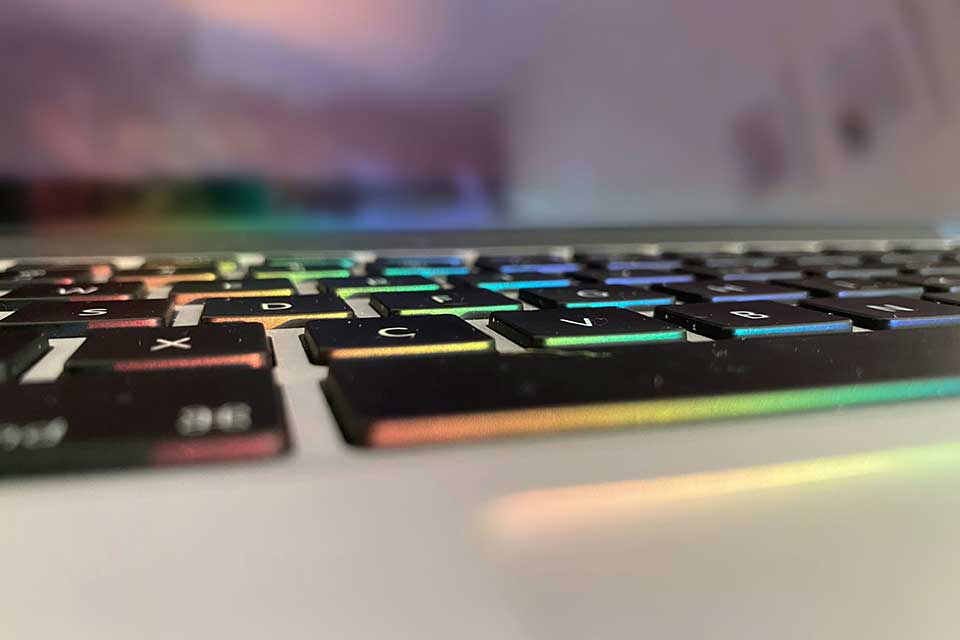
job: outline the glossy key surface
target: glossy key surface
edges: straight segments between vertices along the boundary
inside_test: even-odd
[[[899,272],[898,268],[894,266],[870,265],[856,266],[852,266],[832,264],[833,265],[826,265],[807,267],[803,269],[807,275],[832,279],[867,278],[888,278],[895,277]]]
[[[304,336],[304,343],[312,360],[319,364],[341,359],[421,356],[435,354],[461,354],[491,351],[494,347],[493,339],[458,317],[451,315],[417,316],[398,318],[357,318],[345,320],[321,320],[308,323]]]
[[[715,302],[765,300],[798,300],[809,296],[808,292],[794,288],[760,282],[741,281],[737,282],[696,281],[697,282],[659,285],[655,289],[675,296],[679,300],[686,302]]]
[[[287,279],[253,279],[249,280],[220,280],[208,282],[181,282],[174,285],[170,291],[170,296],[176,305],[183,305],[202,300],[221,298],[267,297],[290,296],[296,293],[294,285]]]
[[[522,309],[522,304],[516,300],[492,291],[481,289],[463,288],[433,292],[383,293],[371,295],[370,306],[382,316],[440,315],[448,314],[470,319],[488,317],[492,312]]]
[[[32,302],[17,310],[12,314],[0,320],[0,329],[8,327],[30,327],[41,331],[49,337],[64,337],[84,335],[87,331],[113,328],[158,327],[167,325],[173,316],[173,307],[169,300],[133,300],[129,301],[89,302]]]
[[[0,385],[0,475],[5,475],[131,467],[148,467],[193,463],[271,458],[285,451],[289,445],[282,402],[270,372],[231,370],[215,372],[169,372],[162,374],[91,376],[67,376],[52,384]]]
[[[620,307],[648,308],[660,305],[674,303],[674,297],[670,294],[622,285],[588,285],[590,286],[522,290],[519,295],[521,300],[542,309],[553,308],[566,308],[570,309],[583,308]]]
[[[294,282],[331,278],[349,278],[352,274],[350,269],[339,267],[332,267],[307,263],[283,267],[273,266],[251,267],[248,274],[249,278],[260,279],[287,279]]]
[[[116,282],[142,282],[149,287],[161,287],[176,283],[189,282],[206,282],[216,280],[220,274],[216,269],[208,267],[187,267],[157,266],[152,267],[115,271],[111,279]]]
[[[331,294],[317,294],[315,295],[297,295],[285,297],[262,297],[210,300],[204,303],[201,322],[214,324],[244,322],[249,323],[257,323],[268,329],[302,327],[310,320],[348,318],[353,316],[353,311],[342,299]]]
[[[436,291],[442,287],[436,282],[420,276],[404,276],[394,277],[372,276],[335,279],[324,279],[317,282],[318,291],[331,293],[342,298],[349,298],[383,292],[425,291]]]
[[[691,282],[696,278],[693,274],[683,271],[632,270],[613,271],[588,270],[576,273],[576,278],[581,281],[609,285],[641,286],[670,283]]]
[[[683,340],[686,333],[683,329],[623,308],[610,307],[597,309],[557,309],[517,312],[502,312],[491,315],[489,327],[522,346],[546,348],[577,348]]]
[[[576,255],[577,260],[583,263],[589,268],[593,269],[613,271],[630,270],[674,270],[680,268],[683,264],[683,260],[679,259],[640,254],[597,254],[585,253]]]
[[[960,324],[960,308],[946,304],[903,297],[886,296],[886,297],[843,299],[811,299],[801,303],[811,308],[850,318],[856,325],[871,329],[891,329],[928,327],[952,324]]]
[[[676,422],[761,415],[960,395],[960,328],[941,328],[922,331],[866,332],[785,337],[777,339],[703,343],[685,342],[649,345],[636,349],[563,353],[553,351],[471,357],[468,362],[453,358],[424,358],[407,362],[345,361],[333,364],[323,388],[348,442],[362,446],[395,447],[585,430],[654,427]],[[380,388],[392,388],[392,393],[369,393]]]
[[[919,287],[928,292],[945,293],[960,292],[960,276],[934,276],[904,275],[895,279],[898,283]]]
[[[695,333],[716,339],[733,338],[753,338],[811,333],[850,332],[853,327],[848,319],[772,301],[753,301],[747,302],[705,303],[658,307],[655,312],[657,318],[680,325]]]
[[[533,273],[537,274],[566,273],[580,270],[580,265],[574,261],[562,257],[547,255],[536,255],[534,256],[480,256],[474,264],[479,269],[494,271],[506,274],[526,274]]]
[[[472,287],[496,291],[503,291],[520,290],[530,288],[541,288],[564,287],[570,286],[573,282],[570,274],[504,273],[490,272],[488,273],[480,273],[463,276],[451,276],[448,281],[458,287]]]
[[[50,350],[48,339],[39,331],[24,329],[5,329],[0,331],[0,384],[8,383],[14,381],[31,366]]]
[[[228,367],[263,369],[273,367],[272,353],[264,328],[258,324],[231,324],[219,326],[208,325],[141,329],[124,329],[102,330],[90,335],[65,364],[66,371],[78,373],[91,372],[135,372]]]
[[[145,286],[139,282],[107,282],[107,283],[64,285],[36,284],[27,284],[16,288],[1,296],[0,300],[27,300],[31,301],[56,300],[76,302],[91,301],[112,301],[136,299],[145,297],[147,291]]]
[[[779,265],[773,265],[768,267],[754,266],[707,267],[692,265],[684,268],[702,278],[729,281],[765,281],[781,279],[798,278],[804,276],[801,268]]]
[[[872,297],[893,295],[898,296],[918,296],[924,291],[921,286],[902,281],[876,280],[864,278],[805,278],[803,279],[783,281],[781,284],[806,290],[815,296],[828,297]]]

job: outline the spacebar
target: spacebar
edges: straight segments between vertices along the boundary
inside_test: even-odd
[[[546,351],[472,357],[341,361],[333,365],[323,387],[347,441],[358,446],[393,447],[580,430],[639,427],[683,421],[763,415],[924,398],[960,395],[960,328],[939,328],[734,341],[669,344],[607,351],[573,352]]]

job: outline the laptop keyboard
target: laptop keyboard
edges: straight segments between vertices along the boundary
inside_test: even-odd
[[[324,394],[345,442],[358,447],[386,448],[582,430],[642,427],[683,421],[750,416],[960,394],[960,250],[888,243],[864,249],[823,246],[778,251],[746,244],[726,251],[541,248],[516,253],[461,251],[429,255],[371,254],[216,255],[2,260],[0,308],[0,475],[267,459],[295,449],[277,370],[290,365],[274,355],[271,338],[288,331],[301,339],[304,357],[326,375],[315,393]],[[37,380],[29,373],[51,355],[51,345],[82,338],[55,376]]]

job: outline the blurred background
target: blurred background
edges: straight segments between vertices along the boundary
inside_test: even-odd
[[[318,229],[629,224],[836,220],[861,217],[953,219],[960,211],[960,3],[955,0],[593,0],[359,0],[318,2],[311,0],[4,0],[0,16],[0,225],[53,225],[94,220],[114,225],[148,225],[168,222]]]

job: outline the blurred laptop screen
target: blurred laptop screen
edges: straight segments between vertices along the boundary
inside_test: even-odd
[[[738,0],[722,3],[705,0],[524,0],[387,0],[238,2],[233,0],[6,0],[0,11],[0,222],[16,225],[106,220],[116,224],[213,219],[315,228],[467,227],[836,220],[862,216],[951,218],[960,208],[960,70],[947,63],[960,58],[960,4],[934,0]]]

